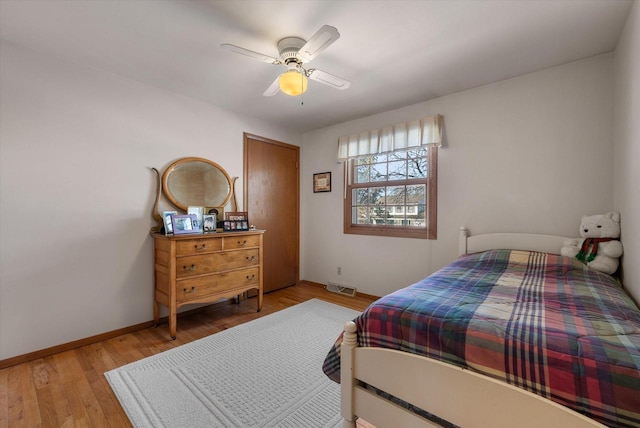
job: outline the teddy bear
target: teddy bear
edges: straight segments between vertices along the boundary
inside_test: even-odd
[[[618,239],[620,236],[620,214],[616,212],[610,212],[606,214],[587,216],[582,217],[580,228],[580,236],[584,239],[574,239],[566,240],[561,250],[561,255],[569,257],[574,257],[593,269],[609,274],[613,274],[617,271],[619,264],[619,259],[623,253],[623,248],[622,244]]]

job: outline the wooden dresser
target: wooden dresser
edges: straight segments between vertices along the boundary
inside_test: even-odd
[[[252,289],[257,289],[257,310],[261,311],[263,296],[263,230],[253,230],[252,231],[170,236],[154,234],[155,274],[154,309],[154,320],[157,326],[159,322],[159,304],[169,308],[169,330],[171,338],[176,339],[176,312],[179,307],[186,304],[214,302],[224,298],[232,298]]]

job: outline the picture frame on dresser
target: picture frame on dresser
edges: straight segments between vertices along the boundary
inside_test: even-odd
[[[223,231],[245,231],[249,230],[248,212],[225,212],[225,218],[223,226]]]
[[[173,232],[174,235],[190,234],[199,233],[198,229],[194,229],[193,223],[193,219],[191,215],[175,215],[171,216]]]
[[[169,235],[173,234],[173,231],[172,216],[176,215],[179,213],[176,211],[163,211],[163,213],[162,218],[163,216],[164,229],[165,235]]]
[[[204,233],[215,233],[216,231],[216,215],[212,214],[204,214],[203,217],[203,229]]]
[[[201,234],[203,231],[203,221],[204,207],[200,206],[188,206],[187,214],[192,216],[192,224],[193,228],[198,230]]]

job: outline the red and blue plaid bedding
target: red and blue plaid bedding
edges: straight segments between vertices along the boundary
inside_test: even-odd
[[[420,282],[379,299],[356,319],[359,346],[385,347],[423,355],[474,370],[523,388],[571,408],[609,426],[640,427],[640,310],[612,277],[590,269],[572,259],[545,253],[509,250],[496,250],[464,256]],[[323,370],[331,378],[339,382],[339,351],[340,337],[325,359]]]

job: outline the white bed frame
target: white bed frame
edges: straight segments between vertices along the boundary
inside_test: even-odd
[[[529,392],[483,375],[426,357],[384,348],[357,347],[356,325],[352,322],[347,322],[341,349],[341,409],[345,427],[355,427],[355,420],[360,417],[378,428],[395,427],[409,428],[416,427],[435,427],[440,426],[386,399],[359,384],[363,382],[463,428],[564,428],[605,427],[599,423],[568,408]],[[478,252],[493,249],[510,249],[531,250],[559,254],[564,241],[571,238],[561,236],[511,233],[482,234],[471,238],[466,227],[460,227],[459,254]]]

